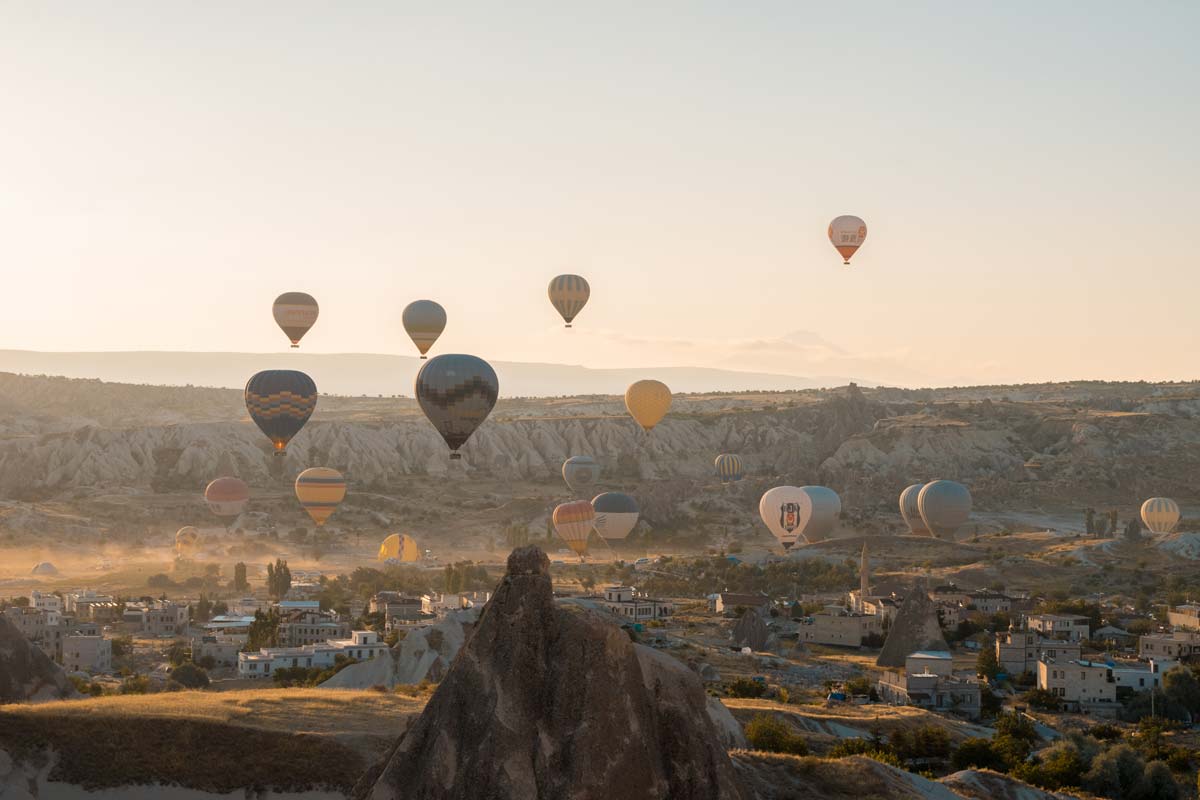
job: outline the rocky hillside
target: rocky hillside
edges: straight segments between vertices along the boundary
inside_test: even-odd
[[[0,704],[43,701],[71,697],[77,694],[62,669],[35,646],[4,616],[0,614]]]
[[[504,578],[473,632],[418,720],[405,733],[369,795],[374,800],[418,797],[431,799],[616,797],[640,800],[656,798],[738,800],[745,798],[724,746],[708,714],[706,697],[699,679],[679,661],[633,643],[621,629],[580,606],[559,605],[554,602],[547,556],[535,546],[513,551]]]
[[[823,483],[839,491],[847,508],[893,507],[898,490],[911,481],[950,476],[970,484],[979,507],[1012,499],[1131,504],[1154,493],[1186,500],[1197,495],[1194,476],[1200,473],[1200,389],[1197,385],[1063,384],[1050,386],[931,390],[860,389],[677,397],[671,415],[650,435],[642,434],[626,416],[620,398],[504,399],[464,450],[466,471],[485,478],[557,481],[561,462],[571,454],[589,453],[600,461],[611,483],[677,482],[668,499],[682,503],[709,493],[713,456],[724,451],[741,454],[749,476],[742,489],[751,494],[774,482]],[[136,386],[54,378],[0,375],[0,500],[44,499],[77,490],[196,491],[217,474],[234,473],[256,486],[278,483],[266,438],[246,419],[239,392],[216,389]],[[327,464],[347,473],[355,490],[388,492],[410,475],[441,475],[452,467],[443,444],[409,399],[321,397],[314,418],[292,444],[283,469],[290,475],[311,464]]]

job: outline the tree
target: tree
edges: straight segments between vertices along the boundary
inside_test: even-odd
[[[1071,742],[1063,741],[1055,744],[1042,753],[1035,762],[1017,767],[1016,776],[1037,786],[1054,791],[1064,788],[1078,786],[1080,777],[1087,767],[1085,760],[1079,749]]]
[[[956,770],[962,770],[971,768],[988,769],[1003,772],[1007,766],[1005,760],[1001,754],[997,752],[991,739],[981,738],[970,738],[963,741],[954,752],[951,758],[952,767]]]
[[[1083,787],[1095,794],[1112,798],[1130,798],[1133,791],[1142,778],[1144,770],[1144,763],[1140,755],[1129,745],[1121,744],[1104,751],[1095,757],[1090,768],[1083,776],[1082,783]]]
[[[1050,712],[1056,712],[1060,710],[1062,704],[1060,698],[1050,691],[1038,688],[1035,688],[1024,693],[1021,698],[1026,704],[1035,709]]]
[[[1191,670],[1182,666],[1177,666],[1166,673],[1163,679],[1163,690],[1169,700],[1181,706],[1194,715],[1200,713],[1200,682]]]
[[[762,697],[765,693],[767,688],[765,683],[747,678],[738,678],[725,686],[725,693],[728,697],[741,698],[755,698]]]
[[[277,611],[273,607],[269,612],[256,611],[253,621],[249,627],[247,642],[243,649],[247,652],[253,652],[265,647],[271,647],[276,645],[278,641],[278,628],[280,621],[280,617]]]
[[[170,678],[186,688],[193,689],[201,689],[209,687],[209,678],[207,673],[201,666],[188,662],[175,667],[170,674]]]
[[[1146,765],[1142,778],[1137,787],[1136,792],[1137,800],[1178,800],[1181,794],[1180,788],[1166,763],[1162,761],[1154,761]]]
[[[990,647],[985,644],[977,658],[977,663],[976,667],[978,675],[993,680],[1000,671],[1000,666],[996,654],[994,646]]]
[[[746,726],[745,730],[748,741],[753,749],[795,755],[807,755],[808,747],[806,739],[792,731],[788,725],[773,715],[762,713],[756,715]]]
[[[202,592],[196,605],[193,610],[192,619],[195,621],[206,622],[212,618],[212,603],[205,593]]]
[[[173,665],[180,665],[191,658],[190,647],[187,643],[181,640],[176,640],[167,648],[166,655],[169,662]]]
[[[993,738],[995,748],[1010,769],[1024,763],[1032,752],[1039,739],[1035,726],[1031,720],[1015,712],[1000,714],[995,721],[996,734]]]
[[[290,570],[286,561],[278,558],[274,564],[268,564],[267,569],[268,576],[267,578],[268,592],[272,598],[278,599],[286,596],[291,587],[292,581]]]
[[[243,592],[248,591],[249,587],[247,576],[247,568],[245,562],[238,562],[234,568],[233,589],[238,592]]]

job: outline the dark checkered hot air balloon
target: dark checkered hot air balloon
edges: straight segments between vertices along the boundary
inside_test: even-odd
[[[303,372],[291,370],[268,370],[257,373],[248,381],[245,391],[245,403],[250,416],[255,423],[272,441],[276,455],[283,455],[289,442],[303,427],[315,409],[317,398],[317,389],[312,379]]]
[[[421,408],[451,450],[451,459],[462,458],[458,451],[490,413],[498,398],[498,379],[495,372],[487,362],[475,356],[459,354],[445,354],[431,359],[419,370],[415,385],[415,394]]]

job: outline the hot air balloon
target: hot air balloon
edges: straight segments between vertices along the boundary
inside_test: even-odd
[[[299,474],[295,482],[295,493],[302,506],[318,526],[322,526],[333,513],[345,496],[347,487],[346,481],[341,473],[331,468],[323,467],[313,467],[305,470]]]
[[[242,513],[250,497],[249,488],[243,481],[235,477],[221,477],[210,482],[206,488],[204,496],[211,512],[218,517],[227,520],[232,520]]]
[[[800,489],[810,498],[809,511],[802,519],[802,523],[798,533],[807,543],[814,543],[826,539],[837,525],[841,510],[840,497],[833,490],[823,486],[804,486]]]
[[[1168,534],[1173,532],[1178,524],[1181,516],[1179,507],[1175,501],[1169,498],[1155,497],[1145,501],[1141,507],[1141,518],[1148,529],[1156,534]]]
[[[637,524],[639,516],[639,508],[635,499],[627,494],[616,492],[607,492],[596,496],[591,503],[595,514],[594,527],[599,536],[607,540],[624,540]]]
[[[595,520],[595,514],[592,504],[587,501],[576,501],[559,505],[553,510],[552,521],[558,534],[577,555],[584,556],[587,550],[587,541]]]
[[[189,526],[185,526],[178,530],[175,537],[175,545],[178,556],[183,557],[190,556],[197,548],[200,536],[198,531],[195,527]]]
[[[850,265],[850,259],[865,240],[867,229],[865,223],[861,218],[851,215],[842,215],[834,219],[830,224],[828,230],[828,235],[831,242],[844,259],[844,265]]]
[[[249,379],[245,391],[245,403],[250,416],[256,424],[273,442],[276,456],[284,455],[287,444],[303,427],[315,409],[317,398],[317,389],[311,378],[302,372],[291,370],[267,370],[256,374]]]
[[[445,328],[447,320],[446,312],[440,304],[430,300],[417,300],[407,305],[402,314],[403,326],[421,354],[421,359],[426,359],[426,355]]]
[[[762,495],[759,506],[760,516],[772,534],[786,551],[795,545],[804,522],[812,514],[812,501],[810,495],[801,488],[792,486],[779,486],[771,489]]]
[[[394,561],[404,563],[409,563],[418,561],[420,557],[420,551],[415,541],[411,536],[399,534],[390,534],[381,544],[378,554],[378,561]]]
[[[569,274],[556,276],[549,284],[548,293],[550,301],[566,322],[565,327],[570,328],[573,320],[584,307],[590,296],[590,288],[586,280],[581,276]]]
[[[293,348],[298,348],[300,340],[315,323],[319,313],[318,304],[311,295],[301,292],[287,292],[276,298],[273,307],[273,316],[278,325],[288,337]]]
[[[925,485],[918,494],[918,507],[924,524],[934,537],[953,541],[956,532],[969,518],[972,506],[970,491],[960,483],[946,480],[937,480]]]
[[[671,404],[671,393],[668,387],[660,381],[647,379],[637,381],[629,386],[625,394],[625,402],[628,412],[644,430],[650,431],[660,422],[667,413]]]
[[[490,413],[498,398],[498,380],[493,368],[485,361],[472,355],[448,354],[437,356],[423,365],[416,378],[415,395],[424,413],[451,449],[450,459],[462,458],[458,451]]]
[[[730,483],[740,481],[743,476],[742,462],[738,456],[730,454],[723,454],[716,457],[714,463],[717,475],[722,483]]]
[[[926,536],[932,535],[921,518],[918,502],[919,493],[925,484],[918,483],[909,486],[902,491],[899,498],[899,507],[901,515],[913,535]]]
[[[585,455],[581,456],[572,456],[565,461],[562,467],[562,476],[572,491],[579,491],[594,484],[598,479],[600,471],[599,464],[590,456]]]

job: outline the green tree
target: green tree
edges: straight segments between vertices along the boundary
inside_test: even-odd
[[[1057,743],[1041,753],[1033,763],[1020,765],[1015,772],[1017,776],[1031,784],[1054,791],[1065,788],[1079,786],[1082,773],[1088,768],[1080,751],[1073,743],[1064,741]]]
[[[985,641],[985,646],[981,649],[977,658],[977,662],[976,667],[978,675],[993,680],[1000,671],[1000,666],[996,654],[994,646],[988,646]]]
[[[993,739],[995,748],[1010,769],[1024,763],[1032,752],[1039,739],[1033,721],[1015,712],[1001,714],[997,717],[994,725],[996,733]]]
[[[237,592],[243,592],[248,591],[249,587],[247,576],[247,565],[243,562],[238,562],[234,567],[233,589]]]
[[[973,768],[982,769],[990,769],[1003,772],[1007,767],[1004,757],[997,751],[992,740],[985,738],[970,738],[963,741],[952,755],[951,760],[952,765],[955,770],[961,770]]]
[[[186,688],[193,689],[201,689],[209,687],[209,678],[207,672],[199,665],[188,662],[175,667],[170,674],[170,678]]]
[[[1100,796],[1123,800],[1131,798],[1134,790],[1141,780],[1144,772],[1144,762],[1140,755],[1130,746],[1121,744],[1104,751],[1094,758],[1091,766],[1082,778],[1082,787]]]
[[[196,605],[193,610],[192,619],[199,622],[206,622],[210,620],[212,616],[212,603],[206,594],[202,592]]]
[[[746,726],[745,730],[748,741],[753,749],[796,755],[807,755],[808,751],[807,741],[801,736],[793,732],[787,724],[770,714],[761,713],[756,715]]]
[[[766,683],[742,677],[740,677],[725,686],[725,693],[727,697],[742,698],[758,698],[763,696],[767,690]]]
[[[1177,666],[1166,673],[1163,678],[1163,690],[1168,699],[1186,709],[1193,715],[1200,713],[1200,682],[1191,670],[1183,666]]]
[[[1177,800],[1181,795],[1181,790],[1179,785],[1175,780],[1168,765],[1162,761],[1153,761],[1146,766],[1136,791],[1137,800]]]

